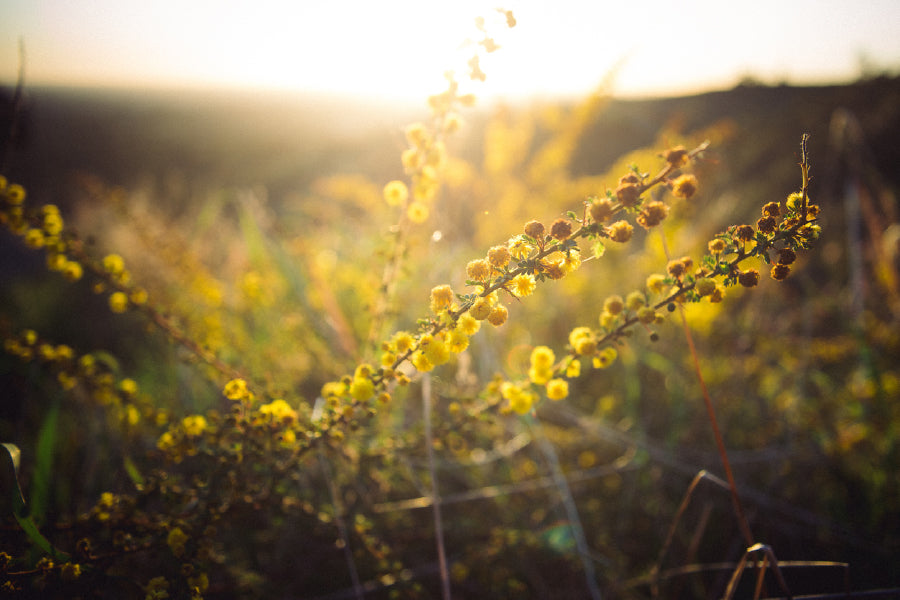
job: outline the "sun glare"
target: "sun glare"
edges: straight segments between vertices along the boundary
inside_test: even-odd
[[[573,0],[550,3],[534,0],[429,2],[418,0],[307,2],[279,0],[187,0],[62,2],[58,0],[7,0],[0,26],[0,77],[14,81],[17,70],[16,40],[25,40],[29,80],[35,84],[161,86],[235,86],[353,93],[386,98],[420,99],[442,89],[444,69],[464,70],[467,53],[460,43],[479,36],[474,26],[475,16],[499,17],[498,5],[513,10],[518,18],[516,30],[508,31],[501,22],[489,29],[503,48],[484,60],[489,84],[475,91],[482,95],[582,95],[612,74],[615,93],[674,93],[732,85],[745,75],[771,82],[786,80],[798,82],[847,80],[858,74],[860,55],[873,57],[878,64],[893,69],[900,58],[900,48],[892,29],[900,4],[874,0],[881,8],[859,12],[853,3],[836,3],[831,10],[818,10],[811,0],[789,3],[761,0],[754,7],[704,0],[688,3],[673,12],[660,0],[641,3],[578,3]],[[794,41],[798,18],[818,34],[799,44]]]
[[[192,85],[256,86],[266,88],[361,93],[386,97],[422,97],[440,90],[443,71],[460,63],[458,48],[468,35],[475,35],[474,16],[497,12],[484,2],[468,1],[437,3],[406,0],[389,2],[345,2],[338,11],[330,2],[230,2],[228,11],[208,3],[186,3],[177,7],[171,2],[150,3],[134,12],[112,8],[104,15],[71,6],[65,10],[84,12],[72,20],[90,18],[93,27],[108,32],[85,43],[79,42],[76,32],[59,27],[57,19],[46,19],[47,28],[57,32],[55,45],[66,45],[84,54],[82,64],[90,64],[106,78],[125,82],[139,74],[147,84],[162,82]],[[99,47],[101,42],[118,50],[114,52]]]

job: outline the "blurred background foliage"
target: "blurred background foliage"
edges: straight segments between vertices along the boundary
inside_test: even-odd
[[[384,182],[402,177],[403,125],[424,116],[416,107],[376,106],[344,99],[142,95],[30,89],[22,128],[5,174],[26,187],[33,201],[57,203],[96,257],[118,251],[155,302],[177,317],[190,337],[251,377],[260,390],[310,412],[323,384],[378,358],[377,341],[427,315],[429,289],[445,282],[463,291],[465,263],[520,232],[530,218],[548,223],[611,187],[633,164],[654,175],[667,147],[713,142],[696,169],[702,191],[689,202],[676,203],[662,228],[672,256],[701,256],[709,239],[729,225],[756,222],[760,207],[799,188],[799,135],[811,133],[812,200],[822,207],[822,239],[782,284],[767,279],[755,290],[730,289],[723,304],[690,305],[687,312],[755,535],[783,560],[847,562],[853,589],[900,585],[896,555],[900,552],[900,327],[900,225],[897,210],[900,116],[900,80],[881,78],[840,87],[804,88],[754,86],[684,98],[618,101],[600,92],[578,103],[507,104],[474,109],[449,143],[443,188],[427,222],[412,229],[387,322],[370,331],[398,216],[380,197]],[[468,351],[433,373],[434,439],[454,597],[585,598],[588,588],[576,538],[583,533],[600,586],[616,597],[650,597],[651,569],[736,561],[744,550],[725,489],[706,479],[696,487],[666,555],[659,554],[694,475],[721,470],[681,326],[673,315],[654,343],[638,328],[615,365],[578,378],[566,401],[541,405],[533,418],[501,414],[491,380],[524,374],[531,346],[543,344],[561,351],[573,326],[595,326],[605,297],[642,288],[647,275],[663,271],[667,260],[659,235],[636,231],[633,243],[608,250],[562,282],[549,282],[523,302],[509,302],[510,321],[475,335]],[[225,574],[213,579],[209,594],[353,598],[352,579],[339,547],[335,515],[349,523],[355,567],[374,597],[440,595],[419,385],[414,385],[344,440],[297,464],[302,493],[286,499],[303,508],[288,519],[264,508],[224,538]],[[104,491],[124,492],[132,485],[123,455],[148,470],[160,425],[143,422],[124,428],[106,407],[61,390],[37,365],[3,353],[0,357],[0,438],[23,449],[20,479],[44,534],[65,540],[65,523],[91,508]],[[118,376],[133,378],[148,401],[174,419],[222,407],[221,376],[193,359],[134,314],[112,315],[87,281],[71,284],[43,268],[43,258],[6,232],[0,238],[0,327],[7,338],[28,327],[81,353],[99,353]],[[662,597],[701,597],[721,592],[732,568],[663,578]],[[794,593],[841,591],[844,572],[839,567],[785,569]],[[565,508],[571,499],[581,522]]]

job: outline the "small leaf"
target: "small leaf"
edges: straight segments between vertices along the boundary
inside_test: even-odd
[[[597,240],[593,243],[592,248],[593,256],[598,258],[603,256],[605,253],[605,245],[599,240]]]
[[[2,483],[2,490],[9,490],[9,496],[3,496],[2,505],[4,512],[11,512],[19,525],[34,545],[59,561],[69,561],[69,555],[56,549],[40,532],[29,514],[17,477],[21,453],[18,447],[13,444],[3,443],[0,453],[0,483]]]
[[[8,443],[2,443],[3,451],[0,452],[0,489],[9,491],[2,497],[2,505],[3,513],[10,513],[17,515],[26,513],[25,502],[18,481],[17,476],[20,463],[21,451],[16,445]]]

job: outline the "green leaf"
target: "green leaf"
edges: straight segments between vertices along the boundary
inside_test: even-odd
[[[0,483],[2,483],[2,490],[8,490],[2,501],[3,512],[11,512],[19,525],[34,545],[58,561],[69,561],[69,555],[56,549],[40,532],[31,517],[17,478],[21,452],[15,444],[3,443],[0,452]]]
[[[25,514],[25,502],[18,484],[17,475],[20,463],[21,452],[15,444],[2,443],[3,449],[0,454],[0,489],[9,491],[2,497],[2,509],[4,513]]]
[[[41,425],[38,435],[35,451],[35,463],[30,495],[31,499],[29,512],[39,525],[42,522],[50,496],[53,479],[53,465],[57,446],[60,409],[60,399],[56,398],[50,407]]]
[[[129,477],[135,485],[139,488],[143,486],[144,480],[137,466],[129,456],[124,456],[124,467]]]
[[[605,253],[605,246],[599,239],[594,242],[592,246],[592,250],[593,256],[598,258],[603,256]]]

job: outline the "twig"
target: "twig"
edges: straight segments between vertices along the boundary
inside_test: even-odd
[[[320,467],[326,480],[327,486],[334,510],[335,516],[335,521],[343,546],[343,551],[351,578],[354,593],[357,600],[362,600],[365,593],[358,574],[350,545],[348,530],[343,514],[342,504],[339,499],[337,487],[334,481],[328,462],[323,453],[320,452],[318,456]]]
[[[713,404],[700,368],[699,360],[688,323],[682,306],[681,315],[684,330],[696,376],[700,385],[708,418],[712,427],[718,450],[729,486],[731,500],[738,520],[738,524],[745,541],[748,546],[754,545],[754,538],[740,501],[736,485],[724,442],[717,420]]]

